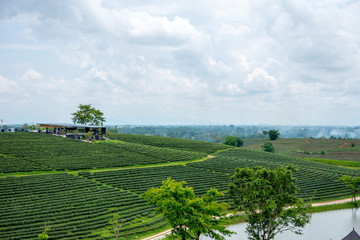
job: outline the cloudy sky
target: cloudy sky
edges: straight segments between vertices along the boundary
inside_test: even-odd
[[[0,117],[5,123],[58,122],[71,122],[71,113],[77,110],[78,104],[90,104],[104,112],[108,124],[229,124],[324,125],[360,125],[360,0],[206,0],[189,1],[105,0],[48,1],[32,0],[0,0]]]

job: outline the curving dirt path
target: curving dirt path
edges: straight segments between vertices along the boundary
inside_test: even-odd
[[[352,200],[352,198],[348,198],[346,199],[342,199],[338,200],[321,202],[315,203],[312,204],[313,207],[323,206],[328,205],[332,205],[345,203],[353,201]],[[167,230],[152,236],[145,238],[141,239],[144,240],[156,240],[161,239],[170,234],[172,229],[169,229]],[[360,197],[356,197],[356,200],[360,200]],[[235,214],[228,214],[227,217],[228,217]],[[240,215],[242,213],[236,213],[236,215]]]
[[[323,202],[313,203],[312,206],[314,207],[328,205],[332,205],[345,203],[353,201],[352,200],[352,198],[346,198],[348,199],[343,199],[332,201]],[[360,200],[360,197],[356,197],[356,200]]]
[[[154,240],[163,238],[168,235],[170,234],[172,229],[169,229],[167,230],[152,236],[145,238],[141,239],[144,240]]]

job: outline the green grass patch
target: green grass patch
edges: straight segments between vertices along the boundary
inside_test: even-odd
[[[311,158],[303,158],[310,161],[323,163],[328,164],[339,166],[345,167],[356,168],[360,168],[360,162],[350,161],[335,160],[331,159],[327,159]]]
[[[354,203],[352,202],[346,202],[348,203],[336,204],[326,205],[322,206],[312,207],[311,210],[312,213],[328,211],[337,210],[345,209],[354,208]],[[359,207],[360,205],[360,201],[356,201]]]

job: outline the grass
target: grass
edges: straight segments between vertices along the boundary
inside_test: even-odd
[[[347,161],[360,162],[360,139],[325,139],[303,138],[280,138],[274,141],[271,141],[276,149],[276,153],[297,157],[306,158],[327,159]],[[251,149],[256,149],[261,150],[261,145],[265,142],[270,140],[268,139],[244,139],[244,147]]]
[[[336,204],[326,205],[322,206],[312,207],[311,211],[312,213],[328,211],[339,210],[343,209],[347,209],[354,208],[354,202],[346,202],[348,203]],[[356,201],[357,204],[360,205],[360,201]]]
[[[2,173],[0,173],[0,178],[2,178],[10,176],[18,177],[27,176],[38,175],[47,174],[51,174],[66,173],[76,175],[77,177],[79,172],[88,172],[92,173],[97,172],[101,172],[112,171],[130,169],[142,168],[161,167],[179,165],[187,166],[185,165],[189,163],[200,162],[204,161],[207,159],[212,157],[213,156],[208,156],[198,159],[197,159],[186,161],[171,162],[165,163],[152,164],[142,165],[136,165],[121,167],[116,168],[94,169],[73,170],[57,171],[42,171],[24,172]],[[220,151],[225,151],[230,149],[225,149],[227,150],[222,150]]]
[[[345,167],[350,168],[360,168],[360,162],[352,161],[346,161],[340,160],[328,159],[310,158],[305,158],[306,160],[323,163],[333,165]]]

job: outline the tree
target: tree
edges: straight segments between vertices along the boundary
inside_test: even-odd
[[[84,139],[89,140],[94,137],[94,132],[92,131],[87,132],[84,136],[83,134]]]
[[[227,203],[216,203],[217,197],[224,196],[215,189],[208,190],[206,195],[198,197],[194,194],[193,188],[189,187],[183,187],[186,181],[178,182],[169,178],[162,182],[162,186],[159,188],[151,188],[145,193],[141,195],[150,204],[156,206],[156,211],[163,214],[168,220],[173,229],[171,234],[181,237],[182,240],[191,239],[196,239],[198,240],[201,234],[220,240],[225,239],[223,235],[230,235],[233,233],[220,224],[220,218],[223,214],[225,210],[229,207]]]
[[[275,140],[280,136],[280,132],[279,134],[278,130],[273,129],[271,130],[270,130],[267,132],[269,136],[270,140]]]
[[[250,240],[269,240],[274,238],[276,234],[289,230],[297,234],[301,234],[301,230],[306,224],[310,222],[309,205],[304,205],[303,201],[297,197],[297,189],[292,172],[296,170],[292,165],[286,168],[280,167],[274,170],[271,170],[259,167],[251,168],[237,168],[234,175],[230,178],[231,182],[229,185],[229,193],[236,207],[247,216],[246,220],[248,224],[246,230]]]
[[[102,116],[105,115],[99,110],[98,110],[91,106],[91,104],[85,105],[80,104],[79,107],[78,105],[79,110],[71,114],[73,115],[72,120],[74,124],[79,123],[77,124],[82,124],[86,125],[87,124],[96,125],[96,126],[100,125],[102,126],[106,119]]]
[[[51,229],[47,227],[45,227],[44,232],[38,235],[39,240],[47,240],[49,236],[48,237],[47,232]]]
[[[360,177],[353,177],[346,175],[344,175],[337,180],[338,181],[342,181],[344,184],[352,189],[352,203],[353,201],[356,207],[357,207],[357,203],[355,202],[356,198],[356,196],[359,192],[360,182]]]
[[[30,130],[37,130],[38,128],[38,126],[34,124],[33,124],[29,126]]]
[[[122,225],[125,221],[126,220],[121,220],[123,221],[119,222],[119,214],[113,214],[113,218],[108,222],[112,225],[113,228],[113,232],[114,230],[116,240],[118,240],[118,239]]]
[[[239,137],[231,136],[226,136],[225,139],[224,144],[237,147],[241,147],[243,144],[243,139],[242,141]]]
[[[264,151],[273,153],[274,151],[275,153],[275,148],[271,142],[266,142],[261,146]]]
[[[29,127],[30,126],[26,123],[24,123],[22,127],[26,133],[27,131],[28,133]]]

